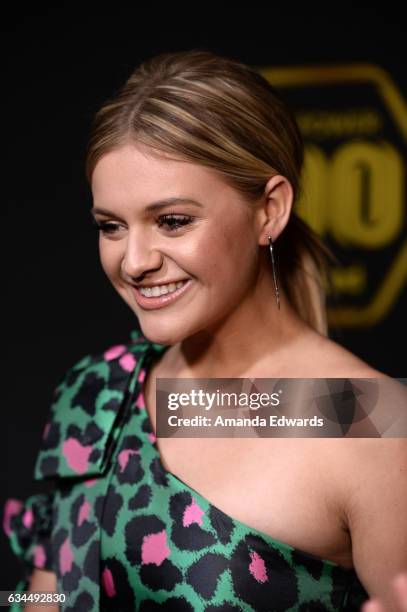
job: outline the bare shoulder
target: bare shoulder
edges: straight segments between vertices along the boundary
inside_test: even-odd
[[[342,499],[344,504],[350,501],[360,486],[367,482],[364,478],[360,478],[364,471],[368,471],[368,481],[372,482],[375,477],[380,478],[380,472],[375,472],[371,470],[372,462],[376,463],[378,456],[391,448],[396,452],[403,453],[402,449],[405,443],[396,439],[388,439],[348,437],[349,438],[331,438],[323,440],[318,440],[317,448],[321,451],[325,465],[330,465],[331,470],[336,476],[332,481],[332,486],[337,489],[338,499]],[[304,364],[304,376],[319,378],[378,378],[392,380],[387,375],[376,369],[353,353],[335,341],[311,330],[304,335],[301,353],[301,365]]]

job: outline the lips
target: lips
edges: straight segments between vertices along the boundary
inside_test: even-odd
[[[192,279],[184,279],[185,281],[181,287],[170,293],[159,296],[146,297],[140,293],[140,287],[134,286],[132,288],[136,301],[140,307],[146,310],[150,310],[162,308],[168,306],[180,297],[189,289],[192,283]],[[166,285],[171,283],[162,283]]]

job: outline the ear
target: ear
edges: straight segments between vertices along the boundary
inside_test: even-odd
[[[257,212],[259,223],[259,244],[264,245],[269,245],[269,234],[274,242],[281,233],[288,222],[292,208],[294,196],[293,188],[287,178],[281,175],[274,175],[267,183],[262,200],[262,204]]]

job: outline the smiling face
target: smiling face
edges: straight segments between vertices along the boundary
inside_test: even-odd
[[[174,344],[203,330],[215,330],[224,319],[231,316],[252,295],[259,270],[258,228],[253,210],[215,171],[200,165],[155,156],[146,148],[129,144],[106,154],[99,160],[92,175],[93,215],[101,227],[99,245],[102,267],[116,290],[136,315],[144,335],[152,341],[162,344]],[[134,285],[151,286],[186,279],[191,279],[173,298],[142,297]],[[156,203],[175,197],[187,200],[164,205]],[[149,208],[154,202],[157,207]]]

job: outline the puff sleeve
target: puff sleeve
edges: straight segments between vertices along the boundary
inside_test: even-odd
[[[11,548],[22,564],[21,579],[14,591],[21,592],[27,590],[34,568],[52,571],[59,577],[60,544],[55,535],[61,527],[61,516],[62,492],[69,491],[81,483],[104,477],[109,470],[110,460],[122,427],[128,399],[132,396],[133,388],[129,385],[137,385],[139,369],[148,344],[138,332],[132,334],[132,341],[115,345],[102,352],[85,355],[64,374],[54,391],[34,469],[34,481],[53,481],[51,492],[33,495],[24,501],[17,499],[8,499],[4,507],[3,528],[9,539]],[[21,605],[13,604],[11,611],[21,610]]]
[[[35,568],[54,571],[54,563],[50,538],[52,529],[54,493],[40,493],[27,498],[24,502],[18,499],[10,498],[5,503],[3,515],[3,529],[9,541],[12,550],[19,560],[22,568],[20,580],[14,590],[19,593],[28,590],[30,579]],[[19,604],[14,604],[10,607],[11,611],[23,609]]]
[[[33,572],[36,568],[55,572],[55,561],[52,548],[52,533],[57,501],[57,488],[54,483],[54,487],[51,492],[34,494],[24,500],[13,498],[7,499],[3,508],[2,526],[12,551],[20,562],[20,575],[18,584],[12,590],[21,593],[28,590]],[[42,454],[45,435],[49,429],[55,404],[73,371],[82,368],[90,359],[87,357],[82,359],[63,374],[58,385],[54,388],[49,413],[48,421],[45,427],[40,450],[37,456],[37,463]],[[23,604],[13,603],[10,608],[11,612],[23,609]],[[34,480],[43,480],[42,476],[36,477],[34,473]]]

